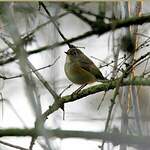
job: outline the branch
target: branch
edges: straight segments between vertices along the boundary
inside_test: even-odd
[[[93,23],[93,21],[92,21],[86,17],[81,14],[85,12],[85,11],[81,9],[77,6],[73,5],[69,5],[68,3],[62,3],[61,6],[69,12],[70,12],[79,18],[84,22],[91,26]]]
[[[31,51],[26,52],[29,57],[30,55],[45,51],[49,49],[52,49],[57,47],[62,46],[68,43],[69,41],[69,43],[77,41],[81,39],[83,39],[90,36],[95,34],[93,31],[89,31],[76,37],[73,37],[73,38],[66,40],[68,41],[57,42],[51,45],[47,45],[34,50],[29,50]],[[13,53],[7,58],[4,59],[6,60],[0,60],[0,65],[2,65],[15,61],[17,58],[15,54]]]
[[[57,42],[51,45],[47,45],[34,50],[32,50],[28,52],[27,51],[28,56],[34,54],[45,51],[46,50],[54,48],[65,45],[65,44],[74,42],[79,40],[84,39],[91,36],[96,35],[101,35],[110,31],[113,29],[114,30],[118,29],[122,27],[129,27],[131,25],[140,25],[147,22],[150,22],[150,15],[146,15],[148,16],[135,17],[131,17],[131,18],[125,20],[113,21],[113,23],[105,24],[102,29],[102,26],[98,26],[100,25],[95,23],[94,28],[96,29],[88,31],[82,34],[67,40],[68,41]],[[12,62],[17,59],[15,55],[12,52],[12,56],[11,56],[5,60],[0,60],[0,65],[2,65]]]
[[[27,62],[27,63],[29,67],[32,71],[33,72],[35,72],[34,73],[44,86],[49,92],[53,97],[56,102],[59,96],[58,95],[48,83],[46,80],[45,82],[45,80],[41,74],[37,71],[33,71],[36,70],[36,69],[28,59]]]
[[[56,102],[59,96],[57,94],[48,83],[49,82],[46,82],[41,74],[37,71],[34,70],[37,70],[27,58],[26,61],[26,62],[31,70],[33,71],[31,72],[34,72],[37,77],[41,82],[44,86],[50,93],[53,97],[55,101],[56,99]],[[3,37],[1,37],[4,42],[11,48],[15,51],[15,45],[14,45],[7,40]],[[27,76],[28,74],[28,72],[30,71],[26,71]]]
[[[115,145],[122,144],[126,144],[132,146],[138,145],[142,147],[150,147],[150,136],[141,136],[125,135],[118,133],[99,132],[81,131],[75,131],[63,130],[55,129],[51,130],[49,129],[45,129],[49,138],[53,137],[64,138],[81,138],[94,140],[96,139],[100,140],[104,140],[108,142],[110,142]],[[9,136],[18,136],[16,137],[25,136],[32,136],[30,137],[37,136],[43,136],[42,132],[36,132],[38,131],[33,128],[29,129],[9,128],[11,129],[0,129],[0,137]]]
[[[127,19],[123,20],[119,19],[114,21],[114,20],[110,23],[107,24],[103,22],[102,24],[100,23],[96,20],[97,21],[92,21],[85,17],[80,14],[84,12],[85,11],[81,9],[74,5],[70,5],[67,3],[63,3],[61,4],[62,8],[63,8],[67,10],[67,12],[70,12],[77,16],[79,18],[86,23],[88,23],[88,25],[90,25],[93,30],[97,31],[97,34],[101,35],[111,30],[115,30],[123,27],[129,27],[131,25],[142,25],[144,23],[150,22],[150,15],[144,16],[139,16],[141,17],[137,16],[131,17]],[[103,25],[103,29],[102,27]]]
[[[6,146],[10,146],[9,147],[21,150],[27,150],[29,149],[25,148],[12,144],[8,143],[9,142],[0,141],[0,144],[2,144]]]
[[[60,57],[61,56],[57,57],[53,63],[43,67],[39,68],[38,69],[27,72],[28,75],[29,73],[32,74],[30,73],[34,72],[48,68],[52,67],[57,61]],[[22,74],[17,75],[8,77],[6,76],[0,75],[0,78],[4,79],[2,80],[7,80],[19,78],[24,76],[23,72]]]
[[[56,111],[64,105],[64,103],[72,102],[80,99],[84,97],[89,96],[89,95],[108,90],[112,90],[112,89],[116,88],[116,87],[118,83],[117,79],[116,81],[109,81],[106,83],[100,84],[93,86],[90,87],[81,91],[77,94],[64,96],[60,98],[59,99],[59,100],[54,102],[50,107],[49,105],[49,109],[44,112],[41,117],[38,118],[37,122],[40,123],[38,122],[39,120],[41,125],[42,125],[48,117],[51,114]],[[137,77],[132,80],[131,79],[127,80],[123,80],[123,81],[120,86],[120,87],[123,86],[134,85],[139,86],[143,85],[144,86],[150,86],[150,78],[145,78]]]
[[[39,2],[39,6],[40,4],[44,9],[47,14],[51,20],[58,32],[64,41],[65,41],[69,48],[72,48],[72,46],[68,41],[67,39],[63,34],[59,28],[57,24],[53,18],[48,10],[43,2]]]
[[[132,25],[141,25],[145,23],[149,23],[150,21],[150,15],[146,15],[148,16],[135,17],[131,17],[127,19],[123,20],[112,21],[112,23],[104,24],[102,29],[102,25],[96,22],[95,21],[94,28],[96,29],[92,30],[96,32],[96,34],[101,35],[110,31],[113,30],[119,29],[123,27],[128,27]]]

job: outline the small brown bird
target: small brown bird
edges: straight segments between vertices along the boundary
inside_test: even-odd
[[[66,52],[65,53],[67,54],[66,58],[65,67],[64,67],[66,75],[70,81],[76,84],[80,84],[80,85],[92,83],[98,81],[107,80],[107,79],[103,77],[102,73],[100,71],[92,61],[82,52],[79,49],[75,48],[71,48]]]

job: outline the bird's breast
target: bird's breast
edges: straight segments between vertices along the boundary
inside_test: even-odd
[[[83,84],[88,83],[86,84],[91,83],[92,83],[96,81],[96,77],[91,73],[87,71],[80,67],[81,66],[77,63],[66,63],[65,65],[65,69],[64,67],[66,75],[70,81],[76,84]]]

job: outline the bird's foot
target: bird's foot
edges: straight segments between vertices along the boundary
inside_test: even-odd
[[[78,95],[78,93],[88,84],[85,84],[81,85],[78,89],[74,91],[71,95],[72,98],[77,95]]]

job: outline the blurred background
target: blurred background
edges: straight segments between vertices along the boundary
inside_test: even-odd
[[[54,90],[58,95],[71,83],[67,78],[64,71],[64,66],[66,54],[64,52],[70,48],[65,44],[61,44],[63,41],[49,17],[42,7],[39,7],[39,2],[6,2],[0,4],[0,12],[1,16],[0,23],[0,29],[1,33],[0,37],[0,84],[1,106],[0,125],[1,129],[10,128],[33,128],[35,122],[37,109],[33,99],[36,99],[41,113],[45,112],[54,101],[52,96],[39,80],[34,73],[29,73],[27,67],[24,66],[24,59],[28,58],[34,67],[37,69],[47,66],[47,67],[38,71]],[[104,76],[109,79],[118,77],[122,74],[122,70],[135,59],[145,54],[149,51],[149,23],[139,26],[135,26],[108,31],[103,34],[96,34],[75,40],[71,42],[87,55],[100,69]],[[115,20],[124,19],[135,16],[140,16],[149,15],[150,9],[150,1],[130,1],[106,2],[45,2],[44,4],[54,18],[59,28],[66,38],[70,39],[74,37],[78,37],[89,31],[94,30],[87,21],[83,18],[99,23],[103,31],[104,25],[111,23]],[[114,89],[106,92],[100,92],[72,102],[65,104],[65,120],[63,120],[63,111],[60,109],[49,115],[44,125],[50,129],[75,130],[97,132],[101,132],[105,130],[106,122],[111,103],[111,99],[114,93]],[[107,131],[113,132],[115,129],[119,132],[134,135],[149,135],[149,108],[150,104],[149,91],[149,87],[135,86],[130,86],[121,88],[112,111],[110,122]],[[99,150],[103,140],[90,140],[86,139],[76,138],[59,139],[61,138],[53,138],[49,139],[51,149],[66,150],[86,149],[87,150]],[[28,148],[31,141],[31,137],[2,137],[0,140],[17,145]],[[148,77],[150,69],[148,58],[134,69],[130,76],[139,76]],[[114,146],[110,143],[105,143],[103,149],[108,150],[144,149],[144,147],[120,145]],[[6,41],[7,39],[10,43],[17,44],[18,34],[23,40],[23,49],[27,52],[25,56],[20,52],[14,51]],[[32,148],[38,150],[44,149],[48,149],[43,138],[39,137]],[[78,88],[78,85],[73,84],[71,87],[66,89],[62,96],[70,94]],[[0,144],[0,149],[13,149],[15,148]],[[30,74],[29,80],[23,77],[22,73],[25,75]],[[86,86],[86,88],[91,86],[100,83],[94,83]],[[142,44],[144,47],[136,48]],[[124,118],[124,113],[128,118]]]

